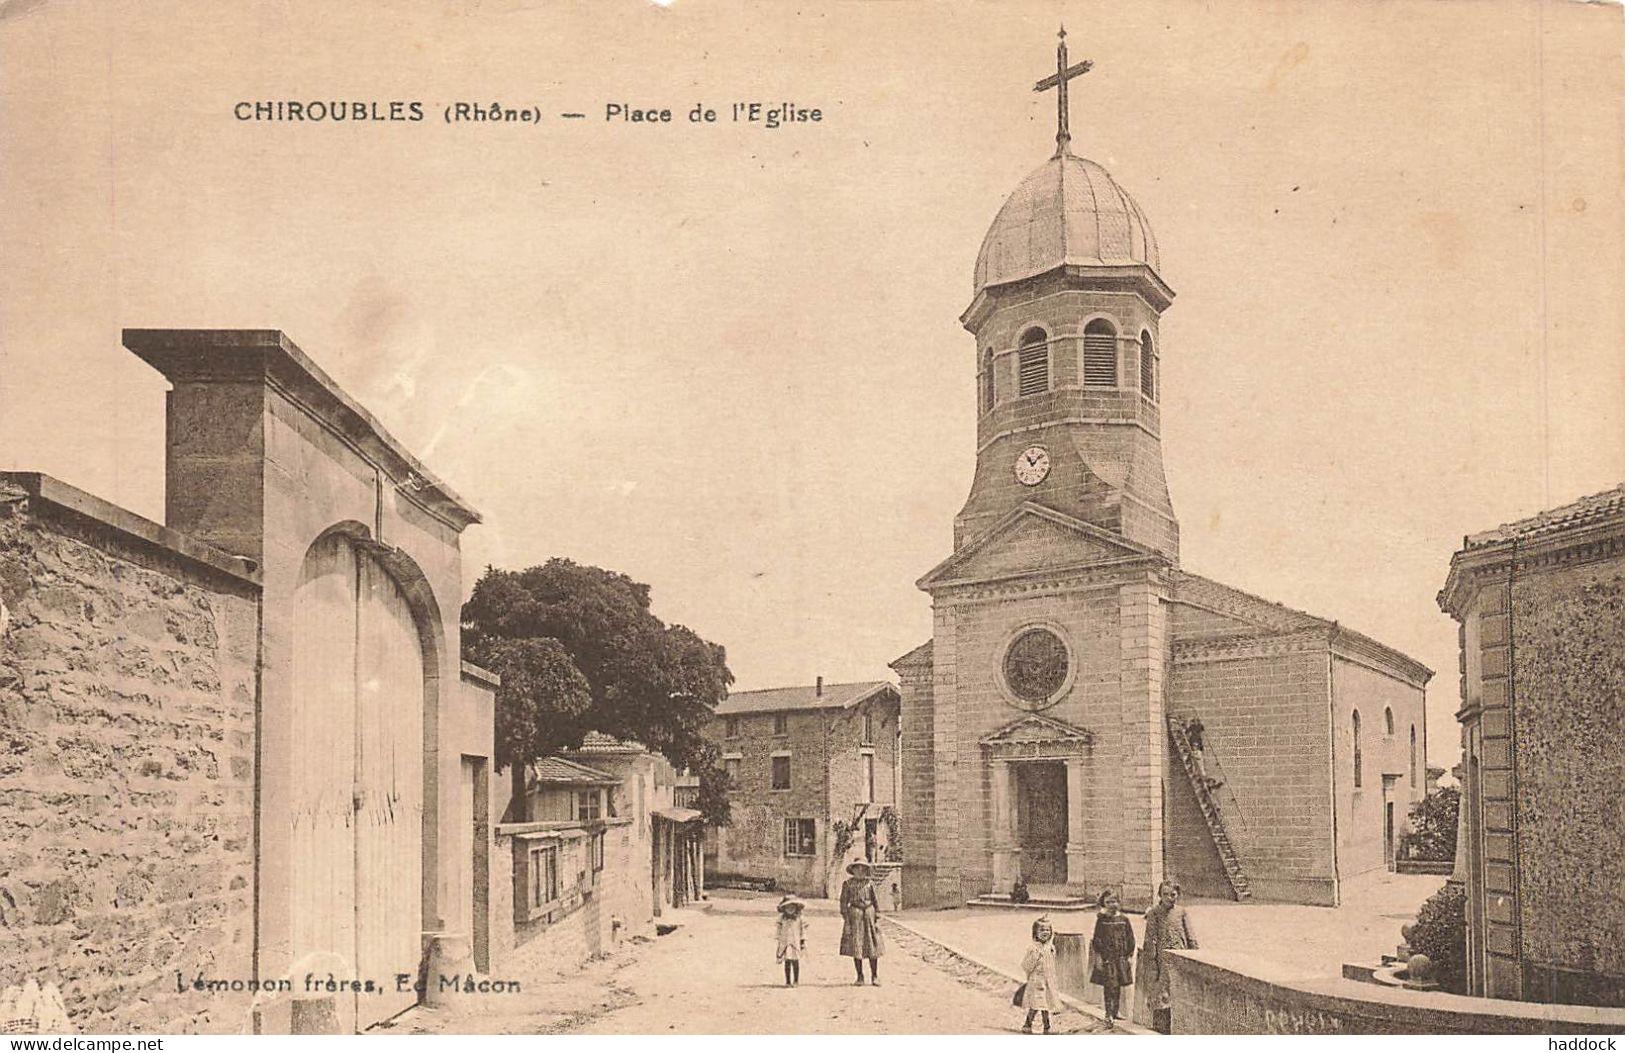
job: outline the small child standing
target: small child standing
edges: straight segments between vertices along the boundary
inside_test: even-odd
[[[1120,913],[1120,902],[1116,893],[1108,889],[1102,892],[1098,902],[1099,909],[1090,948],[1091,982],[1102,986],[1105,1012],[1108,1020],[1121,1019],[1121,988],[1133,984],[1132,959],[1135,948],[1135,938],[1128,920]]]
[[[799,966],[801,954],[806,948],[805,924],[802,914],[804,903],[791,895],[785,895],[778,904],[777,935],[777,957],[783,964],[786,987],[799,985]]]
[[[1032,930],[1033,943],[1024,957],[1022,966],[1027,978],[1021,990],[1018,1005],[1027,1010],[1024,1031],[1032,1034],[1035,1016],[1042,1014],[1043,1033],[1048,1034],[1051,1030],[1051,1012],[1057,1011],[1058,995],[1052,925],[1047,918],[1040,918],[1033,923]]]

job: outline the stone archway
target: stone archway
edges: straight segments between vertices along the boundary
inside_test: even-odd
[[[397,991],[397,974],[418,975],[423,928],[423,882],[425,653],[410,603],[400,585],[363,546],[340,532],[321,537],[306,553],[294,598],[289,858],[291,957],[296,966],[376,984],[382,992],[338,995],[339,1023],[357,1032],[415,1003],[415,991]]]

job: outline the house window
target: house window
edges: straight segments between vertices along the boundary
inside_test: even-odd
[[[577,792],[577,813],[576,818],[578,822],[598,821],[601,817],[601,802],[600,791],[594,790],[581,791]]]
[[[1049,388],[1049,352],[1046,334],[1041,329],[1032,328],[1023,335],[1018,355],[1018,395],[1022,397],[1047,392]]]
[[[1097,318],[1087,324],[1084,334],[1084,353],[1083,378],[1085,386],[1117,387],[1117,333],[1112,324],[1104,319]]]
[[[771,787],[775,790],[786,790],[790,788],[790,757],[786,755],[771,757]]]
[[[1353,743],[1353,784],[1355,788],[1360,788],[1363,783],[1363,769],[1360,714],[1356,710],[1352,717]]]
[[[601,831],[592,837],[590,850],[591,856],[591,868],[594,873],[601,872],[604,868],[605,833]]]
[[[740,758],[725,758],[723,762],[723,768],[728,788],[733,789],[738,788],[741,764]]]
[[[1393,712],[1391,707],[1385,707],[1384,714],[1385,734],[1389,736],[1393,735],[1395,731]]]
[[[724,725],[726,738],[733,739],[739,737],[739,723],[737,717],[730,716],[725,718]]]
[[[869,712],[864,712],[862,719],[862,744],[871,744],[873,741],[873,715]]]
[[[1142,331],[1141,336],[1140,363],[1140,384],[1142,393],[1146,398],[1154,400],[1156,396],[1155,391],[1155,375],[1156,357],[1151,336],[1148,331]]]
[[[865,801],[872,803],[875,799],[875,759],[873,753],[865,753],[863,759],[866,793]]]
[[[816,820],[809,818],[787,818],[785,822],[785,856],[816,856]]]
[[[773,718],[773,734],[777,736],[788,735],[788,716],[784,713],[776,713]]]
[[[994,361],[992,348],[984,350],[982,361],[981,380],[981,400],[983,413],[991,410],[995,404],[995,394]]]
[[[529,907],[538,908],[559,898],[559,846],[554,844],[531,847],[529,854],[529,884],[530,888]]]
[[[1415,724],[1410,726],[1410,745],[1409,776],[1413,793],[1418,785],[1417,752],[1417,740]]]

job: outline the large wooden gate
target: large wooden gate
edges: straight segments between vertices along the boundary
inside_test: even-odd
[[[421,952],[424,663],[418,633],[404,593],[384,569],[341,536],[331,535],[314,545],[307,556],[295,600],[292,754],[291,919],[293,961],[319,956],[321,972],[378,984],[383,993],[339,996],[340,1023],[359,1031],[412,1005],[415,993],[397,991],[396,974],[417,975]]]

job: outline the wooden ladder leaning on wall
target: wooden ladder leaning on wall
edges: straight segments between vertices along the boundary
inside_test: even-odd
[[[1176,751],[1203,815],[1235,898],[1239,901],[1251,899],[1250,885],[1229,837],[1209,783],[1199,774],[1186,730],[1186,721],[1177,715],[1169,714],[1167,720]]]

